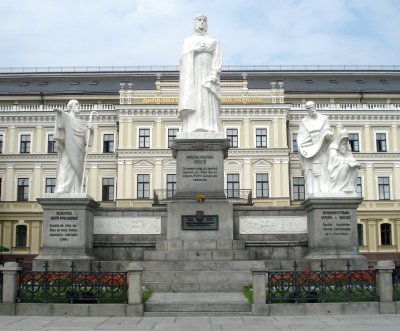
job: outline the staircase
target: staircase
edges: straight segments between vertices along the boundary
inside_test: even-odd
[[[155,292],[145,306],[145,316],[198,316],[249,315],[251,311],[251,305],[243,294],[243,287],[251,283],[251,269],[264,267],[264,261],[256,261],[256,252],[244,249],[244,242],[237,240],[167,240],[158,242],[155,251],[146,251],[142,263],[144,284]]]

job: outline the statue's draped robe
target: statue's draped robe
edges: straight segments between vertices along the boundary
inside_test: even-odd
[[[343,192],[347,194],[356,194],[356,183],[358,171],[358,167],[350,167],[349,163],[357,163],[352,154],[350,145],[347,141],[346,150],[343,154],[339,149],[341,140],[347,138],[347,136],[339,135],[338,139],[329,146],[329,153],[328,168],[330,175],[331,180],[331,184],[330,189],[334,192]]]
[[[219,132],[220,114],[220,94],[219,77],[222,67],[222,56],[218,39],[205,35],[198,34],[185,39],[181,53],[180,70],[179,116],[182,120],[182,132],[207,131]],[[217,77],[217,82],[211,82],[211,77]]]
[[[298,146],[300,154],[300,159],[303,169],[305,179],[307,195],[317,194],[323,192],[328,192],[330,180],[327,167],[327,147],[328,143],[325,138],[328,135],[332,135],[332,131],[327,117],[317,113],[316,118],[306,117],[301,121],[297,137]]]
[[[81,193],[81,189],[83,177],[85,154],[87,139],[86,137],[88,130],[85,122],[73,117],[68,113],[57,110],[55,130],[54,138],[57,142],[58,156],[58,163],[57,172],[55,193]]]

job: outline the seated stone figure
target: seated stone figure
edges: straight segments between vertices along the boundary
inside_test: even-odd
[[[329,145],[328,169],[330,176],[330,192],[342,193],[345,196],[356,196],[356,182],[358,169],[362,167],[353,157],[349,141],[347,129],[342,129],[339,134],[338,138]]]

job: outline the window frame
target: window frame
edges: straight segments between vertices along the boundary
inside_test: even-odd
[[[392,246],[393,244],[393,224],[389,222],[385,221],[379,224],[379,242],[380,246]],[[383,231],[382,226],[386,226],[386,225],[390,227],[390,230],[388,238],[389,238],[390,243],[384,243],[383,240],[383,235],[382,237]]]
[[[139,149],[150,149],[152,146],[151,142],[152,134],[152,129],[151,127],[141,126],[142,127],[138,127],[137,136],[137,145]],[[141,137],[148,137],[148,146],[146,146],[146,139],[144,140],[144,144],[145,146],[141,146]],[[141,136],[141,130],[147,130],[149,131],[149,135],[147,136]]]
[[[361,143],[360,136],[361,138],[360,132],[350,131],[348,132],[349,138],[349,143],[351,147],[353,153],[360,153],[361,151]],[[350,135],[357,135],[358,139],[359,140],[355,140],[358,142],[358,150],[354,151],[353,150],[353,144],[352,146],[351,141],[356,141],[354,140],[350,140]]]
[[[165,178],[166,192],[166,198],[173,198],[176,193],[176,174],[171,173],[167,173]],[[169,176],[175,176],[175,182],[170,182],[169,180]],[[173,187],[172,190],[169,189],[169,184],[172,184]],[[170,190],[171,192],[173,193],[169,194]]]
[[[116,189],[116,182],[115,177],[101,177],[101,201],[115,201]],[[109,197],[110,193],[111,192],[107,191],[107,195],[108,195],[107,199],[104,199],[105,195],[105,188],[108,188],[108,191],[111,187],[112,189],[112,196],[111,200]],[[110,180],[112,180],[112,185],[105,185],[104,182],[105,179]]]
[[[16,180],[16,200],[17,202],[21,202],[30,201],[30,178],[28,177],[17,177]],[[28,185],[22,187],[27,187],[27,199],[19,199],[19,182],[20,178],[21,180],[26,179],[28,181]],[[24,195],[25,197],[25,192]]]
[[[116,153],[115,152],[116,136],[114,132],[103,132],[102,135],[102,144],[101,149],[102,153],[108,154],[112,153]],[[105,151],[106,144],[105,137],[107,135],[112,135],[113,137],[112,143],[112,147],[110,151]]]
[[[230,136],[228,134],[228,130],[236,130],[236,146],[232,146],[232,139],[230,142],[230,148],[239,148],[240,146],[240,129],[238,127],[234,127],[230,126],[225,128],[225,136],[226,138],[230,138]]]
[[[255,148],[268,148],[269,146],[269,128],[266,126],[255,126],[254,129],[254,144]],[[265,134],[266,139],[266,143],[265,146],[258,146],[257,143],[257,130],[266,130],[266,136]],[[260,136],[263,137],[263,135]]]
[[[292,153],[299,153],[298,144],[297,140],[298,132],[292,132],[291,135],[291,149]],[[296,139],[294,139],[294,136],[296,136]],[[296,141],[296,144],[294,144],[294,141]],[[296,151],[294,147],[296,146]]]
[[[362,198],[363,198],[363,177],[361,176],[357,176],[356,183],[356,193],[357,197]],[[358,188],[360,188],[360,192],[358,192]]]
[[[55,154],[57,153],[57,149],[56,142],[54,139],[54,133],[52,132],[47,132],[46,135],[46,153],[49,154]],[[49,139],[50,136],[53,136],[54,147],[54,151],[52,152],[49,151],[50,146],[50,142],[51,142]]]
[[[0,147],[0,154],[4,154],[5,151],[4,150],[6,145],[5,142],[5,133],[1,131],[0,132],[0,137],[3,137],[0,140],[1,140]]]
[[[151,177],[149,173],[137,173],[136,178],[136,196],[138,200],[143,200],[150,199],[151,194]],[[146,191],[144,188],[144,186],[142,190],[139,189],[139,185],[142,185],[147,183],[148,185],[148,196],[146,197],[144,193]],[[148,176],[148,182],[142,181],[143,182],[139,182],[139,176]],[[143,196],[141,196],[140,197],[139,192],[143,191]]]
[[[44,184],[45,184],[44,187],[44,193],[46,194],[50,194],[54,193],[56,186],[56,178],[54,177],[45,177]],[[54,187],[54,191],[52,192],[47,192],[47,188],[50,187],[52,187],[53,185],[49,185],[48,187],[47,182],[49,180],[54,180]]]
[[[15,236],[14,245],[15,248],[25,248],[29,247],[28,241],[29,235],[28,237],[29,232],[29,228],[27,224],[16,223],[14,228],[15,232]],[[25,229],[25,235],[24,242],[25,240],[25,245],[19,245],[19,240],[20,240],[18,236],[18,228],[22,228],[23,226]]]
[[[375,131],[374,136],[375,134],[375,149],[377,153],[387,153],[389,151],[389,147],[388,132],[384,131]],[[386,149],[384,150],[379,150],[378,146],[378,138],[377,136],[381,134],[384,134],[385,136],[385,145]],[[379,141],[383,141],[384,140],[379,140]]]
[[[270,174],[267,172],[256,172],[255,175],[255,198],[260,199],[265,199],[270,198]],[[267,195],[265,196],[258,196],[258,183],[266,183]],[[266,182],[262,182],[257,180],[258,175],[265,175],[267,176],[267,180]],[[262,189],[263,192],[264,187],[262,184],[263,188]]]
[[[301,201],[305,200],[306,195],[305,190],[305,180],[303,176],[294,176],[291,178],[291,182],[292,200],[295,201]],[[304,198],[302,199],[300,198],[301,192],[296,192],[296,194],[299,194],[299,198],[297,199],[295,199],[295,187],[303,187],[303,192]],[[302,179],[303,181],[303,185],[295,185],[295,179]]]
[[[31,154],[32,152],[32,133],[22,132],[20,132],[19,135],[19,143],[18,148],[19,154]],[[22,152],[22,136],[29,136],[29,151],[27,152]]]
[[[240,173],[227,173],[226,176],[226,186],[227,194],[226,192],[227,199],[231,199],[240,198]],[[229,177],[232,176],[237,176],[237,181],[229,181]],[[237,183],[237,188],[234,188],[236,187],[230,188],[230,186],[232,183],[235,187]],[[230,195],[230,191],[234,192],[233,193],[233,195]]]
[[[171,144],[170,140],[170,136],[169,134],[170,130],[177,130],[177,133],[181,132],[181,128],[179,127],[175,127],[171,126],[166,128],[166,136],[167,148],[170,148],[170,142]],[[175,139],[173,138],[171,138],[171,139]],[[176,139],[176,134],[175,137]]]
[[[365,243],[365,227],[363,223],[357,223],[357,238],[358,246],[366,246]],[[362,228],[361,233],[361,239],[360,236],[360,232],[359,228]]]
[[[391,200],[392,194],[391,189],[392,185],[391,184],[391,177],[389,176],[377,176],[377,188],[378,200],[386,201]],[[388,198],[381,198],[381,192],[380,190],[381,186],[385,186],[388,185]],[[386,184],[380,184],[379,181],[381,179],[383,179],[386,178],[388,179],[388,183]]]

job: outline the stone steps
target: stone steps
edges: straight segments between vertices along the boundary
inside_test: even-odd
[[[182,271],[178,270],[172,271],[159,270],[161,271],[143,271],[143,278],[145,282],[165,282],[169,281],[176,282],[205,282],[203,281],[212,282],[245,282],[251,280],[251,272],[249,271]]]
[[[182,271],[249,271],[256,268],[263,268],[265,265],[264,261],[252,260],[221,260],[191,261],[187,260],[181,261],[173,261],[162,261],[160,264],[160,261],[142,261],[141,264],[145,271],[157,271],[162,270],[169,271],[173,271],[177,270]]]
[[[234,260],[254,260],[258,257],[255,251],[243,250],[221,249],[213,249],[209,250],[184,250],[148,251],[144,252],[144,261],[160,261],[171,260],[175,261],[187,260],[191,261]]]
[[[222,292],[218,293],[210,292],[206,292],[202,293],[154,293],[152,297],[145,304],[144,310],[145,312],[145,316],[225,316],[246,315],[250,315],[251,311],[251,305],[241,292],[231,293],[226,293]]]
[[[195,293],[204,292],[239,292],[243,291],[243,287],[251,283],[251,280],[242,282],[229,282],[225,281],[219,282],[176,282],[171,281],[163,282],[148,282],[144,279],[144,285],[149,288],[154,290],[156,293],[160,293],[171,292],[178,293],[197,292]]]
[[[214,249],[223,250],[245,250],[245,242],[240,240],[222,240],[208,239],[206,240],[163,240],[156,242],[156,250],[216,250]]]

